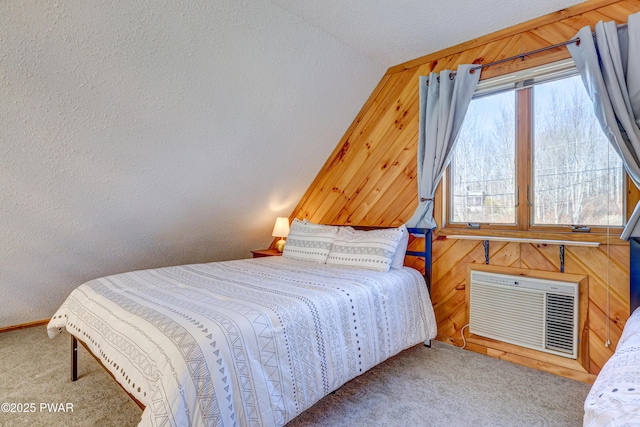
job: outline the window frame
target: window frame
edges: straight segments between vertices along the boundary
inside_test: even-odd
[[[573,232],[570,226],[533,224],[533,210],[529,202],[534,196],[527,194],[533,190],[533,141],[534,137],[533,116],[533,88],[535,84],[570,77],[578,74],[572,60],[566,60],[544,65],[549,69],[555,68],[559,70],[553,78],[540,81],[531,80],[529,85],[522,87],[522,83],[530,69],[505,75],[490,80],[503,80],[502,89],[492,90],[490,84],[483,88],[481,83],[477,92],[482,96],[498,93],[502,90],[514,90],[516,114],[515,121],[515,140],[516,216],[516,224],[479,223],[480,228],[469,228],[468,224],[448,222],[453,202],[451,195],[452,169],[449,165],[439,186],[440,200],[440,210],[436,205],[433,210],[441,218],[436,218],[436,222],[442,225],[438,228],[446,234],[471,234],[486,235],[488,230],[494,234],[504,232],[511,234],[516,234],[520,237],[535,234],[543,234],[548,237],[558,236],[562,239],[566,239],[568,234],[584,240],[602,239],[602,235],[621,235],[624,226],[590,226],[590,232]],[[634,206],[640,197],[640,193],[625,171],[622,190],[626,196],[623,200],[623,219],[625,225],[630,215],[629,207]],[[453,233],[446,233],[447,229]]]

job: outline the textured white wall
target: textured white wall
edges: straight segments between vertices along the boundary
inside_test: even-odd
[[[0,327],[49,318],[72,289],[90,278],[135,269],[248,257],[249,250],[267,247],[276,216],[288,216],[387,68],[268,1],[216,0],[161,1],[90,0],[70,2],[47,0],[7,0],[0,5]]]

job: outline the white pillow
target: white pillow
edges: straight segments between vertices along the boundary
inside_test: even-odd
[[[395,269],[399,269],[403,268],[404,264],[404,260],[406,253],[408,245],[409,237],[409,233],[405,224],[397,228],[402,231],[402,236],[397,247],[396,252],[392,261],[391,268]]]
[[[325,263],[330,251],[338,230],[338,227],[310,223],[294,219],[291,225],[289,233],[283,251],[283,256],[296,259],[320,262]]]
[[[333,264],[359,267],[369,269],[380,271],[388,271],[390,267],[403,233],[401,229],[397,228],[389,229],[379,229],[367,231],[359,231],[349,227],[342,227],[336,237],[326,262],[328,264]]]

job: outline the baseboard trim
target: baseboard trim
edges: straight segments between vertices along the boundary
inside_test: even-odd
[[[42,320],[36,321],[15,325],[13,325],[5,327],[0,327],[0,333],[8,332],[27,328],[45,325],[49,323],[50,319],[46,319]]]

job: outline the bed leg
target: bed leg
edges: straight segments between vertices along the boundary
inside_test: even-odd
[[[78,377],[77,372],[77,362],[78,342],[76,338],[77,337],[71,336],[71,381],[76,381]]]
[[[427,340],[424,342],[424,346],[430,348],[431,348],[431,340]]]

